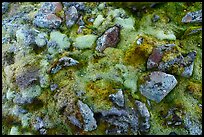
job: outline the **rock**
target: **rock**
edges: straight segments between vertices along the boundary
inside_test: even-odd
[[[117,93],[109,95],[110,100],[114,102],[116,104],[121,107],[124,107],[124,98],[123,93],[121,89],[119,89]]]
[[[139,86],[139,91],[140,89],[141,94],[148,98],[148,99],[156,101],[158,103],[176,86],[177,82],[177,81],[173,75],[167,74],[163,72],[157,71],[153,71],[147,76],[149,80],[146,80],[144,83]]]
[[[89,49],[93,47],[95,42],[97,38],[97,36],[92,34],[90,34],[88,35],[78,36],[75,40],[74,44],[72,45],[75,47],[81,49]]]
[[[175,47],[175,44],[166,44],[168,45],[164,45],[154,48],[151,55],[149,57],[147,61],[147,69],[150,69],[159,70],[167,73],[179,75],[186,77],[190,77],[192,74],[193,70],[193,66],[194,60],[196,56],[196,51],[189,52],[189,53],[185,55],[180,53]]]
[[[82,125],[78,119],[74,116],[67,116],[70,122],[74,125],[80,128],[82,128]]]
[[[157,22],[160,18],[158,15],[154,14],[152,20],[153,22]]]
[[[193,12],[188,12],[182,19],[182,23],[201,23],[202,21],[202,8],[201,10]]]
[[[83,16],[80,16],[77,22],[76,23],[80,26],[84,26],[85,24],[83,20]]]
[[[14,103],[20,105],[29,104],[33,102],[33,98],[26,98],[21,96],[23,95],[19,94],[18,94],[14,97],[13,102]]]
[[[54,14],[59,12],[62,11],[63,8],[61,2],[44,2],[39,11],[39,12],[46,13],[53,13]]]
[[[113,107],[109,110],[103,111],[101,113],[103,117],[107,116],[111,116],[109,115],[114,116],[112,115],[117,116],[126,116],[129,114],[124,110],[120,110],[115,107]]]
[[[97,39],[97,45],[96,50],[100,52],[103,52],[106,48],[111,47],[116,47],[120,40],[119,35],[120,37],[120,28],[117,26],[113,26],[115,27],[112,27],[105,31],[105,32],[102,36]]]
[[[38,131],[38,130],[42,129],[45,125],[44,121],[39,117],[36,117],[36,120],[34,126],[33,124],[34,129]]]
[[[58,85],[56,84],[51,84],[50,86],[50,90],[53,91],[57,89],[58,87]]]
[[[85,6],[83,2],[63,2],[64,8],[67,9],[72,6],[74,6],[77,10],[81,11],[84,11],[85,10]]]
[[[38,81],[38,72],[39,70],[35,68],[31,69],[29,69],[25,71],[20,74],[19,73],[16,77],[16,83],[20,89],[24,89],[34,84],[34,82]]]
[[[171,50],[174,46],[175,48],[175,44],[169,44],[165,45],[162,45],[157,47],[153,49],[152,53],[149,57],[147,61],[147,69],[157,68],[162,58],[164,53],[167,51]]]
[[[174,74],[180,75],[184,77],[189,77],[191,76],[193,72],[193,68],[194,60],[196,56],[196,51],[191,51],[193,52],[190,52],[186,55],[185,56],[181,54],[168,61],[163,61],[159,63],[158,69],[162,71],[167,72]],[[176,70],[175,72],[171,70]],[[183,67],[183,71],[182,69]]]
[[[25,26],[20,29],[16,31],[16,36],[18,44],[19,43],[21,43],[26,46],[34,45],[35,43],[35,35],[36,35],[34,31],[30,29],[26,26]]]
[[[140,119],[138,120],[143,119],[140,123],[140,131],[143,132],[147,132],[150,128],[150,123],[149,122],[150,118],[150,114],[145,104],[137,100],[136,99],[135,103],[137,107],[137,111],[138,111],[141,117],[142,118],[138,118]]]
[[[73,6],[72,6],[67,9],[69,10],[65,12],[66,16],[66,24],[68,28],[70,28],[74,25],[78,18],[78,14],[77,9]]]
[[[65,66],[69,67],[67,66],[73,66],[78,64],[79,62],[69,57],[65,57],[67,56],[63,57],[59,59],[59,63],[62,64],[63,67],[67,67]]]
[[[35,15],[34,21],[33,19],[33,24],[38,27],[51,29],[55,29],[59,28],[62,22],[61,18],[60,18],[54,14],[50,13],[40,13],[42,12],[38,13]]]
[[[20,115],[27,113],[27,110],[23,109],[21,106],[15,105],[13,109],[12,110],[12,114],[18,117],[18,116],[22,116]]]
[[[48,37],[46,33],[40,33],[36,36],[38,37],[35,37],[35,41],[38,46],[38,47],[42,47],[46,45],[48,41],[47,37]]]
[[[8,10],[9,6],[9,2],[2,2],[2,14],[3,14]]]
[[[141,37],[139,38],[138,38],[136,42],[138,44],[136,45],[141,45],[143,42],[143,38]]]
[[[90,108],[89,109],[88,105],[84,104],[82,101],[78,100],[77,104],[79,108],[81,114],[83,118],[85,126],[84,124],[84,131],[92,131],[96,129],[97,127],[96,121],[94,117],[94,115]]]

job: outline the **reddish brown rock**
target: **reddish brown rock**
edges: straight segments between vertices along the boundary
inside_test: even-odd
[[[120,40],[119,36],[120,34],[120,28],[118,26],[114,26],[114,27],[108,29],[102,36],[98,38],[97,43],[97,45],[96,50],[100,52],[102,52],[108,47],[116,47]]]

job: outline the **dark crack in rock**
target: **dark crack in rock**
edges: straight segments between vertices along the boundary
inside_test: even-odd
[[[193,12],[189,12],[182,18],[182,22],[185,23],[201,23],[202,21],[202,8],[201,10]]]
[[[96,121],[94,117],[94,113],[92,111],[89,107],[89,106],[83,103],[82,101],[78,100],[77,104],[79,108],[81,114],[83,118],[84,124],[85,124],[84,127],[84,131],[91,131],[96,129],[97,127]]]
[[[110,100],[114,103],[121,107],[125,106],[124,105],[124,99],[123,92],[120,88],[117,93],[109,95]]]
[[[113,26],[115,27],[112,27],[105,31],[105,32],[102,36],[97,39],[97,45],[96,50],[100,52],[103,52],[106,48],[111,47],[116,47],[120,40],[120,28],[117,26]]]
[[[149,77],[149,80],[145,81],[145,83],[140,85],[139,88],[140,91],[142,95],[143,95],[149,99],[156,101],[158,103],[176,86],[177,82],[176,78],[173,75],[167,74],[163,72],[157,71],[153,71],[155,72],[151,72],[148,77]]]

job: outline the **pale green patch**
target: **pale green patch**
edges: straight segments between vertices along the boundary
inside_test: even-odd
[[[64,34],[60,33],[62,32],[56,31],[52,31],[50,34],[50,40],[55,41],[58,45],[60,48],[61,49],[66,49],[70,47],[70,43],[68,37]]]
[[[93,23],[93,26],[97,28],[97,27],[101,26],[100,25],[104,20],[104,19],[103,15],[98,15]]]
[[[97,37],[96,35],[90,34],[91,35],[87,35],[79,36],[76,38],[74,44],[73,42],[73,46],[77,48],[82,49],[92,48],[93,47]]]

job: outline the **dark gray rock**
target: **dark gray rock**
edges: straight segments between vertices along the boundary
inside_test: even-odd
[[[96,50],[100,52],[103,52],[106,48],[111,47],[116,47],[120,40],[120,28],[117,26],[113,26],[115,27],[112,27],[105,31],[105,32],[102,36],[97,39],[97,45]]]
[[[124,106],[124,98],[123,93],[121,89],[119,89],[117,93],[109,95],[110,100],[119,106],[122,107]]]
[[[201,10],[193,12],[189,12],[182,18],[182,22],[185,23],[201,23],[202,21],[202,8]]]
[[[77,10],[82,11],[84,11],[86,7],[85,6],[83,2],[63,2],[64,8],[67,9],[72,6],[74,6]]]
[[[176,86],[177,82],[177,81],[173,75],[167,74],[163,72],[157,71],[153,71],[155,72],[152,72],[147,76],[149,80],[146,80],[144,84],[141,84],[139,87],[139,91],[140,89],[141,94],[148,98],[148,99],[156,101],[158,103]]]
[[[137,111],[139,112],[140,116],[139,120],[140,119],[144,119],[141,121],[140,122],[140,131],[143,132],[147,132],[150,128],[150,120],[149,122],[150,118],[150,114],[145,104],[137,100],[136,99],[135,103],[137,107]]]
[[[69,7],[67,11],[65,12],[66,16],[66,24],[68,28],[71,28],[76,22],[78,18],[78,14],[77,10],[74,6],[70,6],[72,7]]]
[[[102,116],[105,116],[103,117],[112,115],[119,116],[126,116],[129,114],[124,110],[120,110],[115,107],[112,107],[110,110],[104,111],[101,112]]]
[[[88,106],[89,105],[84,104],[82,101],[78,100],[77,104],[79,108],[81,114],[83,118],[85,124],[84,127],[84,131],[91,131],[96,129],[97,127],[96,121],[94,117],[94,114]]]

